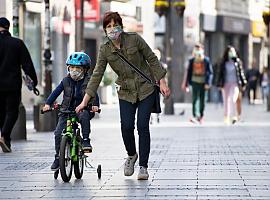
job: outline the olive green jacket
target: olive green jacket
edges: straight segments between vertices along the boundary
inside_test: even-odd
[[[116,83],[119,87],[118,93],[118,97],[129,102],[134,103],[138,100],[140,101],[144,99],[148,96],[154,91],[154,87],[143,78],[130,68],[128,64],[121,60],[117,54],[116,47],[107,39],[104,44],[101,45],[99,52],[96,66],[89,82],[86,89],[86,93],[90,96],[90,100],[95,97],[95,93],[102,79],[106,67],[108,63],[113,70],[118,76]],[[136,33],[131,33],[123,32],[121,35],[121,47],[119,51],[122,55],[126,57],[131,63],[144,72],[149,78],[153,78],[157,81],[161,79],[166,75],[166,71],[161,65],[158,59],[144,40]]]

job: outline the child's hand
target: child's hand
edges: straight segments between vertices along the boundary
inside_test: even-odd
[[[98,106],[92,106],[92,112],[97,112],[99,108]]]
[[[45,104],[43,108],[42,107],[43,112],[48,111],[50,109],[50,105],[46,104]]]

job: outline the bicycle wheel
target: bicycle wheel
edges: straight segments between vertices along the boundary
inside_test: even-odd
[[[84,165],[84,153],[81,145],[76,146],[78,147],[78,151],[77,149],[78,154],[78,158],[76,162],[73,162],[74,166],[74,172],[75,176],[77,179],[81,179],[82,175],[83,175]]]
[[[71,141],[69,137],[67,136],[63,136],[61,140],[60,151],[60,156],[59,161],[60,167],[60,171],[62,179],[65,182],[69,182],[70,178],[71,180],[72,170],[73,166],[71,156]]]

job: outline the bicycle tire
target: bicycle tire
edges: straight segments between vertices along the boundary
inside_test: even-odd
[[[70,180],[72,175],[72,171],[73,165],[71,157],[71,141],[69,137],[65,135],[64,135],[61,140],[60,151],[59,163],[60,165],[60,173],[63,181],[65,182],[69,182]],[[69,169],[67,172],[67,167],[69,167]]]
[[[76,162],[73,162],[74,168],[74,172],[75,176],[77,179],[81,179],[83,175],[84,165],[84,153],[82,147],[83,146],[78,145],[78,151],[77,149],[78,157],[78,158]]]

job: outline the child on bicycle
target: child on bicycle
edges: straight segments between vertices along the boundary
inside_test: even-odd
[[[90,76],[90,70],[91,61],[88,55],[82,52],[74,52],[67,58],[66,62],[68,73],[67,75],[60,83],[50,95],[46,101],[43,111],[49,110],[51,106],[60,94],[63,92],[63,100],[61,104],[61,110],[74,110],[79,105],[82,100],[85,93],[85,89],[89,80]],[[95,113],[99,108],[99,98],[97,94],[92,106],[91,103],[88,107],[93,110],[86,109],[77,114],[81,125],[83,141],[82,142],[84,151],[92,152],[92,148],[89,137],[90,133],[90,120],[94,117]],[[66,126],[66,122],[67,118],[66,114],[60,113],[59,116],[58,123],[54,132],[55,138],[55,149],[56,153],[54,162],[51,166],[51,170],[55,171],[59,169],[59,152],[60,148],[61,136],[63,130]]]

